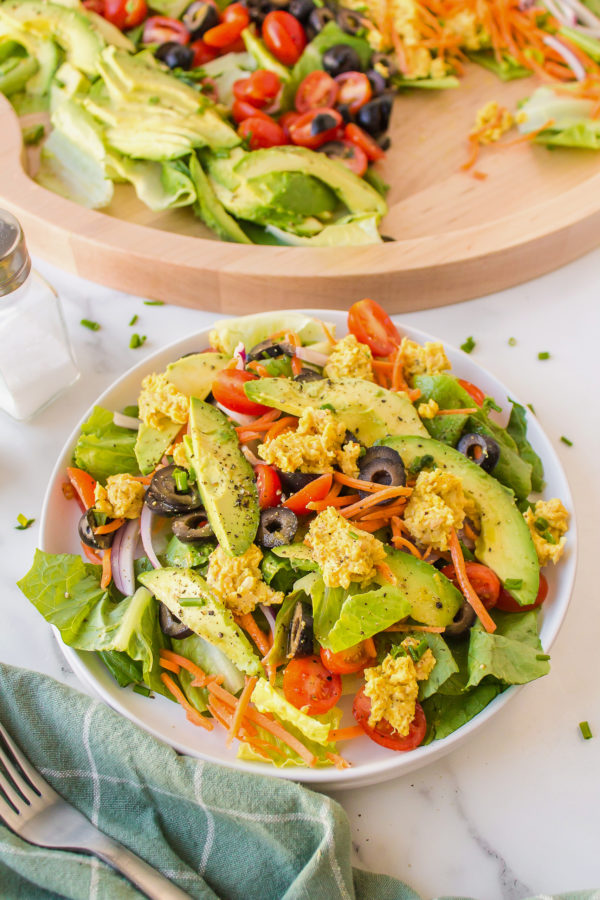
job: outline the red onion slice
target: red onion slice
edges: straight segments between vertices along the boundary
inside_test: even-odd
[[[113,581],[119,592],[125,595],[127,594],[121,575],[120,559],[121,545],[126,525],[122,525],[116,532],[111,547],[111,565]]]
[[[234,411],[224,406],[224,405],[216,401],[216,406],[226,415],[235,421],[240,425],[250,425],[258,417],[244,414]]]
[[[140,535],[145,553],[154,568],[162,568],[154,550],[152,539],[152,528],[153,514],[150,508],[144,504],[140,518]]]
[[[129,416],[119,412],[113,412],[113,421],[116,426],[138,431],[141,423],[139,419]]]
[[[297,347],[295,352],[298,358],[305,361],[321,367],[325,366],[330,358],[326,355],[320,352],[312,350],[308,347]]]
[[[548,35],[543,38],[543,42],[548,46],[555,50],[563,59],[572,71],[575,77],[579,81],[583,81],[586,77],[586,73],[584,67],[574,53],[565,45],[559,40],[552,36]]]
[[[242,445],[240,449],[247,460],[250,464],[254,467],[258,465],[264,464],[264,461],[259,458],[251,451],[247,445]]]
[[[268,605],[260,604],[259,607],[261,611],[269,623],[271,631],[274,636],[275,632],[276,616],[272,609]]]
[[[113,541],[112,562],[113,578],[119,591],[128,597],[135,592],[134,553],[140,531],[140,519],[132,519],[119,528]]]
[[[244,371],[246,362],[246,353],[244,344],[240,341],[235,348],[233,354],[233,359],[237,359],[236,369]]]

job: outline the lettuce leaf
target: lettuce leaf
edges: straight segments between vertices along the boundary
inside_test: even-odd
[[[466,723],[480,712],[500,693],[505,689],[501,684],[485,682],[467,693],[453,696],[437,693],[423,701],[422,705],[427,721],[427,732],[423,743],[427,744],[434,740],[443,739]]]
[[[261,727],[256,725],[257,736],[263,743],[261,755],[246,743],[241,743],[237,754],[238,758],[248,760],[260,762],[272,762],[277,768],[306,767],[305,763],[294,750]],[[298,738],[315,756],[317,760],[316,767],[329,767],[333,764],[327,757],[327,753],[337,753],[336,743],[320,744],[310,740],[298,729],[292,724],[278,720],[288,732]],[[338,728],[342,715],[341,710],[334,708],[324,714],[313,717],[318,721],[327,724],[329,731]]]
[[[512,409],[506,431],[516,443],[521,458],[532,466],[531,479],[532,489],[537,492],[541,492],[545,486],[543,463],[527,439],[527,410],[522,406],[511,399]]]
[[[137,432],[113,424],[113,412],[97,405],[88,420],[82,426],[80,436],[75,447],[73,459],[74,465],[89,473],[97,480],[104,482],[108,476],[121,473],[140,474],[134,450]]]
[[[296,552],[300,554],[307,549],[301,543],[297,552],[293,545],[275,548],[275,551],[269,550],[265,552],[261,564],[261,569],[264,581],[275,590],[287,593],[291,590],[294,584],[302,574],[316,570],[318,565],[307,556],[296,556],[291,554]],[[276,551],[285,551],[289,551],[290,555],[281,555]]]
[[[207,540],[201,542],[185,543],[180,541],[174,534],[169,541],[165,554],[165,561],[167,566],[177,566],[187,568],[191,568],[204,566],[207,562],[210,555],[216,546],[216,541]]]
[[[224,675],[223,687],[234,694],[238,694],[244,686],[244,676],[236,666],[217,648],[199,636],[195,634],[181,640],[172,639],[171,643],[173,651],[196,663],[207,675]],[[194,679],[193,675],[182,668],[178,676],[182,689],[190,703],[201,713],[207,709],[208,693],[205,689],[192,687],[191,683]]]
[[[520,65],[516,59],[509,53],[504,53],[499,63],[492,50],[483,50],[481,51],[469,52],[468,56],[471,61],[492,72],[501,80],[506,82],[531,76],[533,72],[529,69]]]
[[[302,733],[303,737],[322,745],[326,744],[330,728],[329,724],[320,721],[297,708],[287,701],[284,695],[270,684],[267,680],[260,678],[257,683],[252,694],[251,700],[259,712],[273,714],[288,727],[291,723]]]
[[[309,73],[315,70],[323,69],[322,58],[324,53],[333,46],[344,44],[353,48],[357,53],[361,63],[361,70],[366,70],[373,54],[373,50],[367,41],[363,38],[347,34],[335,22],[330,21],[323,28],[305,48],[292,70],[291,82],[285,88],[286,97],[294,97],[298,86]]]
[[[106,667],[121,687],[126,687],[130,684],[141,684],[143,681],[143,668],[141,662],[133,660],[124,652],[120,651],[99,651],[98,654]]]
[[[520,613],[505,613],[493,610],[492,616],[497,625],[497,630],[492,634],[487,633],[478,621],[471,630],[468,657],[469,678],[467,688],[478,685],[484,679],[492,678],[506,685],[526,683],[547,674],[550,668],[538,635],[536,610]]]

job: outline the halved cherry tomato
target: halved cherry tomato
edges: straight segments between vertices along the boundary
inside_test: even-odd
[[[244,119],[237,129],[239,135],[243,138],[247,139],[250,150],[255,150],[285,145],[288,143],[286,136],[282,128],[272,119],[264,114],[260,116],[255,116]]]
[[[276,73],[264,69],[260,69],[255,71],[247,78],[237,80],[233,85],[233,92],[235,97],[252,105],[258,108],[262,108],[266,106],[276,97],[280,90],[281,86],[281,81],[279,77]]]
[[[393,352],[401,342],[401,337],[391,319],[379,304],[370,299],[364,299],[352,305],[348,314],[348,330],[354,334],[359,341],[368,345],[375,356],[380,357],[386,356]]]
[[[87,9],[99,15],[104,16],[104,0],[83,0],[83,6]]]
[[[312,149],[316,149],[336,137],[339,128],[343,121],[340,113],[332,108],[324,107],[308,111],[289,126],[290,137],[294,144]],[[324,122],[330,122],[329,127],[321,128]],[[322,119],[318,117],[328,117]]]
[[[341,674],[348,674],[361,671],[367,666],[375,660],[370,651],[373,644],[363,641],[358,644],[345,650],[336,653],[321,646],[320,654],[323,664],[328,671]]]
[[[547,597],[548,591],[548,584],[544,575],[540,572],[540,581],[538,593],[536,599],[533,604],[522,606],[502,587],[497,602],[497,608],[503,611],[510,612],[523,612],[531,610],[541,606]]]
[[[309,714],[318,715],[326,712],[336,705],[341,695],[342,689],[341,677],[328,671],[317,656],[293,658],[288,664],[283,674],[283,689],[286,700],[298,709],[307,708]]]
[[[144,25],[142,36],[142,43],[147,44],[160,44],[168,42],[176,42],[185,45],[189,43],[190,35],[187,29],[183,23],[176,19],[162,16],[154,16],[147,19]]]
[[[104,0],[104,10],[102,14],[107,20],[122,30],[136,27],[142,23],[146,17],[148,12],[148,6],[145,0]]]
[[[425,736],[427,727],[425,715],[420,704],[416,701],[415,708],[415,716],[411,723],[408,734],[404,737],[394,730],[387,720],[382,719],[373,727],[368,724],[371,708],[371,700],[365,693],[363,686],[356,695],[353,704],[353,715],[356,721],[373,741],[382,746],[392,750],[404,752],[413,750],[421,744]]]
[[[356,113],[359,109],[371,99],[372,93],[372,88],[368,78],[364,73],[355,71],[347,71],[336,76],[335,80],[339,88],[338,99],[338,104],[346,104],[349,110],[352,114]]]
[[[219,52],[216,48],[208,46],[202,39],[199,39],[190,44],[190,48],[194,50],[194,57],[192,65],[193,68],[201,67],[206,63],[211,61],[218,57]]]
[[[212,392],[215,399],[228,409],[247,415],[260,415],[270,408],[257,403],[247,397],[243,387],[246,382],[256,380],[257,376],[245,371],[236,369],[226,369],[219,372],[212,386]]]
[[[255,467],[255,473],[257,484],[260,509],[277,506],[281,503],[282,492],[280,479],[276,470],[271,466],[265,464],[261,464]]]
[[[299,21],[290,13],[283,11],[270,11],[265,18],[262,27],[262,37],[271,53],[286,66],[293,66],[301,55],[307,42],[305,31]]]
[[[462,379],[457,379],[459,383],[463,388],[473,399],[477,405],[481,407],[485,399],[485,394],[478,387],[467,381]]]
[[[232,106],[232,116],[238,124],[251,117],[257,118],[263,118],[269,121],[273,121],[272,118],[262,111],[253,106],[249,103],[242,100],[234,99]]]
[[[497,605],[501,587],[500,581],[496,574],[488,567],[479,563],[470,561],[465,563],[467,576],[473,588],[487,610]],[[450,564],[441,569],[442,574],[451,580],[456,587],[460,590],[458,579],[456,576],[454,565]]]
[[[290,126],[296,121],[300,118],[300,113],[293,111],[289,111],[280,116],[278,123],[283,129],[286,135],[287,139],[291,142],[291,137],[289,131]]]
[[[300,84],[296,92],[295,103],[296,110],[300,113],[305,113],[312,109],[324,107],[334,107],[339,89],[334,79],[323,70],[315,70],[307,75]]]
[[[66,471],[69,479],[77,495],[81,508],[85,511],[95,506],[95,492],[96,482],[94,478],[86,472],[76,467],[67,467]]]
[[[313,512],[306,506],[310,502],[321,500],[327,495],[331,488],[333,477],[331,474],[325,474],[316,478],[310,482],[303,488],[289,497],[282,505],[290,509],[299,516]]]
[[[366,154],[358,147],[346,140],[336,140],[330,144],[324,145],[321,149],[328,157],[337,161],[343,164],[353,172],[360,177],[365,173],[368,167],[368,160]]]
[[[240,3],[233,3],[226,8],[223,14],[222,21],[220,24],[205,32],[202,39],[210,46],[222,49],[234,43],[241,36],[242,32],[250,22],[248,10]]]
[[[354,123],[348,123],[345,128],[344,133],[344,138],[349,141],[362,150],[370,161],[376,161],[385,158],[385,153],[372,137]]]

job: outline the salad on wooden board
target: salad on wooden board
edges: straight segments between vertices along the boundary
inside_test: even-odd
[[[468,63],[485,66],[504,80],[533,76],[536,86],[514,111],[491,99],[477,113],[466,143],[464,170],[483,179],[475,165],[482,146],[532,140],[553,147],[600,148],[600,8],[597,0],[352,0],[237,0],[231,3],[212,0],[122,0],[3,0],[0,4],[0,88],[23,119],[25,143],[43,142],[37,179],[44,186],[94,209],[110,205],[115,183],[130,182],[142,202],[154,211],[188,206],[221,239],[237,242],[319,247],[378,243],[387,187],[376,168],[390,144],[388,133],[394,96],[410,89],[454,89]],[[35,114],[42,111],[49,115],[51,133]],[[520,137],[503,136],[517,126]]]
[[[349,766],[343,755],[347,741],[370,740],[389,751],[404,752],[447,736],[474,717],[509,686],[545,676],[550,664],[538,637],[538,613],[549,592],[542,568],[560,561],[570,516],[559,498],[538,499],[544,487],[542,463],[527,438],[527,410],[513,401],[505,428],[493,417],[498,405],[478,388],[454,375],[441,342],[418,343],[402,336],[380,306],[366,298],[349,308],[348,334],[337,339],[333,325],[301,313],[261,314],[217,322],[206,347],[143,377],[135,405],[114,411],[97,406],[81,428],[63,484],[64,495],[82,508],[77,532],[83,555],[37,552],[31,569],[18,586],[71,648],[96,652],[120,686],[147,694],[158,693],[181,704],[189,721],[203,730],[223,729],[223,745],[238,741],[238,757],[283,766]],[[352,716],[343,721],[342,696],[353,695]]]

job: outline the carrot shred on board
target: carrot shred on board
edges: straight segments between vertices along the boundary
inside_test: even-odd
[[[214,726],[211,720],[204,717],[190,704],[181,690],[167,673],[161,673],[160,677],[163,682],[169,691],[186,712],[186,716],[189,721],[196,725],[204,728],[209,731],[213,730]]]
[[[267,655],[271,647],[271,643],[268,636],[258,627],[251,613],[245,613],[247,614],[234,616],[236,623],[249,634],[263,656]]]
[[[527,143],[532,141],[542,132],[550,128],[554,125],[554,120],[549,118],[543,125],[536,129],[520,136],[509,141],[500,143],[497,145],[498,149],[506,148],[521,144]]]
[[[245,685],[239,698],[238,703],[233,716],[226,742],[227,746],[231,746],[233,740],[237,737],[238,731],[241,725],[255,686],[258,680],[256,675],[251,677],[246,677]]]
[[[81,542],[81,547],[87,558],[93,563],[97,565],[102,565],[103,561],[101,557],[94,552],[91,548],[82,542]]]
[[[351,726],[330,731],[328,737],[328,741],[332,743],[342,740],[349,740],[357,737],[364,736],[365,732],[359,724],[355,726]]]
[[[110,533],[117,530],[119,528],[124,524],[125,520],[124,518],[117,518],[112,521],[106,524],[98,527],[94,529],[94,534],[98,534],[101,535]]]
[[[455,529],[451,529],[449,543],[450,551],[456,574],[461,590],[466,599],[472,607],[487,632],[492,634],[496,629],[496,625],[471,584],[468,577],[464,558]]]
[[[445,629],[444,627],[421,625],[416,625],[404,623],[398,623],[385,629],[386,632],[409,632],[411,631],[429,633],[443,633]]]
[[[103,551],[102,564],[102,575],[100,584],[101,588],[105,589],[109,586],[112,579],[112,573],[111,558],[112,548],[108,547]]]

